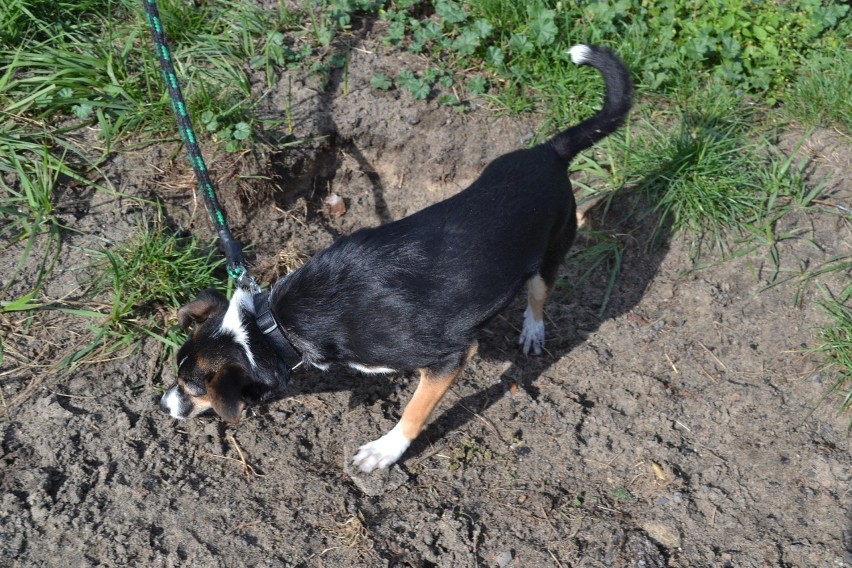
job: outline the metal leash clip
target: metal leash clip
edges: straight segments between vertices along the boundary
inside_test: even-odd
[[[260,294],[262,290],[256,279],[246,270],[245,269],[236,281],[237,286],[249,292],[253,296]]]

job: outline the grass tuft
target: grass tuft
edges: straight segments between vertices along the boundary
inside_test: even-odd
[[[801,71],[787,93],[784,108],[787,113],[808,125],[817,126],[825,126],[836,125],[841,127],[848,133],[852,132],[852,103],[849,99],[852,88],[852,48],[841,47],[825,53],[815,54],[808,58],[803,59]]]
[[[833,322],[821,332],[821,345],[814,350],[825,356],[827,370],[835,376],[835,380],[828,394],[839,393],[841,397],[839,412],[849,411],[852,406],[852,304],[852,285],[848,285],[839,296],[835,297],[826,292],[827,297],[822,303],[823,307],[832,318]],[[852,432],[852,417],[846,429]]]
[[[54,190],[60,175],[71,173],[61,157],[55,157],[47,147],[21,136],[17,136],[8,131],[0,133],[0,225],[0,239],[7,243],[23,243],[22,253],[14,267],[4,275],[4,283],[0,291],[0,296],[11,287],[32,254],[41,254],[40,266],[35,282],[31,284],[31,295],[37,294],[47,276],[59,250],[59,228],[54,215]],[[8,122],[2,126],[9,127],[12,122]]]
[[[171,316],[179,306],[202,289],[220,287],[222,279],[218,273],[226,262],[215,248],[200,245],[196,239],[181,237],[169,231],[158,221],[149,226],[145,224],[140,226],[137,234],[126,242],[100,252],[100,258],[94,266],[96,276],[90,287],[92,298],[105,294],[111,301],[90,328],[93,333],[93,340],[69,357],[67,363],[76,362],[99,350],[110,353],[130,345],[141,335],[150,335],[165,343],[168,348],[176,350],[178,343]]]

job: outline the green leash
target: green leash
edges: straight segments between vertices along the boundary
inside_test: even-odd
[[[302,364],[303,357],[283,332],[271,308],[268,291],[262,291],[255,279],[249,274],[245,266],[240,243],[234,239],[227,226],[223,210],[217,198],[203,158],[177,78],[163,27],[155,0],[143,0],[147,17],[151,30],[156,53],[160,63],[169,96],[181,134],[187,148],[189,159],[207,206],[208,211],[224,248],[228,264],[228,274],[239,286],[248,290],[252,297],[256,323],[266,339],[284,365],[280,370],[280,386],[285,385],[291,371]]]
[[[147,18],[152,34],[156,54],[160,64],[169,97],[181,135],[186,146],[190,163],[193,169],[198,185],[205,200],[207,209],[224,249],[228,264],[227,269],[229,276],[240,285],[250,287],[254,293],[260,289],[245,267],[241,244],[235,240],[227,225],[223,209],[216,196],[215,190],[199,147],[186,104],[184,100],[173,64],[164,29],[155,0],[143,0]]]

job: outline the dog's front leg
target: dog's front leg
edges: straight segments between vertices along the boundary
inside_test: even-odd
[[[457,378],[467,362],[477,350],[477,344],[475,341],[468,351],[461,364],[449,373],[437,375],[427,370],[422,370],[419,384],[411,400],[404,409],[401,419],[392,430],[380,438],[361,447],[352,461],[362,472],[369,473],[378,468],[385,469],[397,461],[407,449],[412,441],[420,434],[432,412]]]

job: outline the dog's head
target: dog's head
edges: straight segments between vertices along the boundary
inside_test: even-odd
[[[205,290],[192,302],[182,307],[178,313],[178,320],[182,328],[190,330],[189,337],[177,354],[178,374],[175,383],[166,390],[160,404],[162,410],[179,419],[190,418],[212,408],[225,422],[236,423],[246,405],[263,400],[286,386],[288,370],[269,347],[256,323],[251,295],[237,288],[230,302],[219,291]]]

